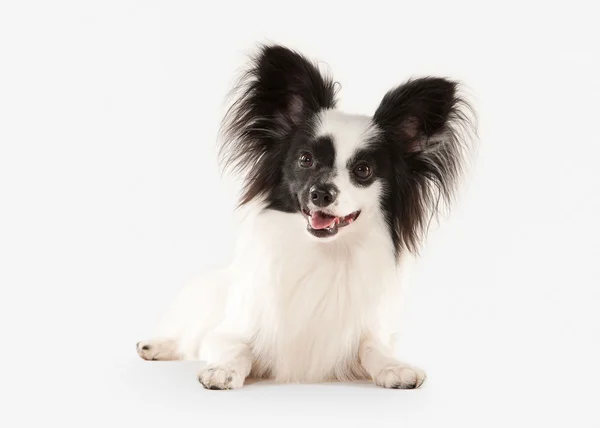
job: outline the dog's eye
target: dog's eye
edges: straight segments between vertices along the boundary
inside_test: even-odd
[[[299,165],[304,168],[308,168],[312,167],[313,163],[313,155],[307,152],[303,152],[300,157],[299,160]]]
[[[362,180],[364,180],[369,179],[372,175],[373,172],[371,166],[366,163],[358,163],[360,164],[356,165],[353,171],[354,175],[358,178]]]

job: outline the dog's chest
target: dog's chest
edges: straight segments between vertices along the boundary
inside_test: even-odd
[[[250,329],[250,343],[257,364],[253,369],[256,375],[267,375],[281,381],[321,381],[331,379],[350,379],[363,376],[358,361],[358,349],[369,319],[373,318],[395,266],[392,245],[384,229],[375,227],[371,230],[344,236],[334,242],[322,243],[307,239],[304,221],[300,216],[266,211],[247,224],[238,256],[237,271],[241,288],[243,313]]]
[[[357,358],[358,348],[368,314],[374,305],[380,274],[366,259],[361,260],[351,252],[338,253],[332,252],[306,255],[300,258],[284,257],[275,257],[268,263],[263,263],[264,270],[260,284],[261,294],[256,307],[257,318],[256,337],[253,343],[254,352],[260,355],[258,360],[269,366],[265,368],[275,378],[296,381],[319,381],[334,378],[354,378],[358,369]]]

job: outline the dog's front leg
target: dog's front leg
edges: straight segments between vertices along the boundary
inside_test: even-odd
[[[208,363],[198,374],[198,380],[205,388],[214,390],[233,389],[241,388],[251,371],[254,359],[252,351],[249,345],[249,338],[253,337],[252,324],[256,310],[254,301],[251,297],[252,289],[248,287],[244,287],[244,283],[234,283],[229,293],[223,320],[215,329],[207,334],[201,344],[200,348],[199,359]]]
[[[200,359],[208,363],[198,374],[198,380],[205,388],[213,390],[224,390],[241,388],[246,378],[250,373],[253,361],[253,356],[250,347],[244,341],[243,337],[237,334],[217,330],[208,334],[204,340],[201,348]]]
[[[359,357],[362,366],[376,384],[385,388],[406,389],[412,389],[420,387],[425,379],[425,371],[400,361],[394,358],[392,348],[371,336],[364,339],[361,343],[359,351]]]

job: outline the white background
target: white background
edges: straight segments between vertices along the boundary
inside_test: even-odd
[[[600,426],[598,383],[600,379],[599,155],[600,69],[596,12],[582,3],[482,2],[360,2],[231,2],[126,1],[1,2],[0,13],[0,387],[2,393],[2,427],[60,422],[61,426],[226,426],[242,424],[266,426],[461,426]],[[183,283],[196,273],[227,260],[236,235],[231,215],[235,196],[219,177],[214,145],[226,94],[249,49],[270,41],[286,44],[326,63],[342,85],[341,108],[371,115],[385,91],[412,75],[433,74],[461,79],[469,88],[479,114],[480,153],[466,193],[447,222],[435,231],[418,265],[407,311],[402,347],[404,357],[428,370],[428,383],[419,391],[384,390],[367,385],[250,385],[236,392],[205,391],[196,381],[194,363],[149,363],[137,359],[135,343],[151,335],[159,316]]]

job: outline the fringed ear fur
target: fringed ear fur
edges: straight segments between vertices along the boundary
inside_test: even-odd
[[[281,178],[281,167],[283,162],[277,162],[285,153],[286,136],[303,122],[320,110],[335,107],[335,83],[321,73],[316,65],[297,52],[278,45],[262,46],[252,59],[248,68],[242,75],[232,94],[235,100],[226,114],[221,128],[222,140],[220,151],[220,158],[225,168],[231,168],[237,172],[246,172],[241,204],[247,203],[272,188]]]
[[[466,100],[458,95],[458,83],[447,79],[434,77],[427,77],[411,80],[386,93],[374,115],[374,120],[384,132],[387,143],[394,147],[392,152],[402,154],[396,161],[395,196],[396,200],[390,220],[396,241],[415,253],[431,218],[438,210],[440,201],[450,205],[470,147],[470,131],[474,130],[470,114],[473,110]]]

